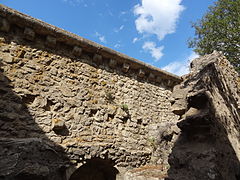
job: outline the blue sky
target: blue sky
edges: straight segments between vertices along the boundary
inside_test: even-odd
[[[208,6],[213,5],[215,0],[123,0],[119,1],[115,0],[42,0],[38,1],[32,0],[0,0],[2,4],[59,27],[118,51],[140,60],[178,75],[182,75],[188,72],[188,64],[189,60],[197,56],[192,50],[187,47],[187,40],[194,35],[194,30],[191,26],[191,22],[194,22],[202,17],[206,13]]]

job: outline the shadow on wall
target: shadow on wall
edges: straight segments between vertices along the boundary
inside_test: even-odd
[[[199,94],[188,99],[189,111],[185,115],[186,117],[178,123],[178,127],[181,129],[181,133],[172,150],[169,160],[170,168],[168,172],[168,178],[165,180],[240,180],[240,163],[231,144],[228,139],[227,132],[221,121],[215,117],[214,118],[215,112],[209,111],[213,109],[209,103],[209,99],[206,94]],[[193,112],[193,109],[198,109],[197,113]],[[181,114],[182,118],[183,114]]]
[[[63,148],[48,138],[42,128],[49,128],[49,123],[51,124],[52,118],[47,113],[52,110],[48,102],[44,105],[35,109],[32,105],[40,95],[35,92],[30,90],[26,86],[29,84],[25,82],[23,87],[19,88],[15,86],[17,83],[21,83],[20,80],[16,82],[10,80],[14,74],[15,64],[4,61],[1,61],[4,57],[0,57],[0,175],[0,180],[68,180],[71,172],[67,168],[72,165],[67,155]],[[115,164],[109,160],[93,159],[87,161],[84,165],[77,169],[71,177],[71,180],[78,179],[85,180],[115,180],[118,170],[112,166]],[[66,126],[60,129],[55,125],[50,133],[52,137],[58,138],[60,136],[64,137],[70,134]],[[48,125],[44,126],[46,122]],[[10,75],[6,75],[10,72]],[[8,52],[3,54],[6,55]],[[10,43],[11,41],[6,42]]]
[[[34,116],[28,110],[27,104],[32,102],[34,100],[34,96],[30,94],[16,94],[13,90],[13,86],[9,78],[4,75],[4,65],[0,60],[0,133],[0,180],[64,180],[65,172],[65,165],[69,164],[69,160],[61,147],[56,144],[49,139],[35,121]]]

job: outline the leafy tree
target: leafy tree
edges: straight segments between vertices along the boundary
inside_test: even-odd
[[[190,48],[194,48],[194,51],[201,55],[203,55],[211,53],[215,50],[220,51],[224,54],[240,74],[240,0],[217,0],[213,6],[210,6],[208,12],[197,22],[192,25],[195,29],[195,37],[189,40],[188,44]]]

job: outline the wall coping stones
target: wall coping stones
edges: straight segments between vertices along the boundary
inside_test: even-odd
[[[3,5],[0,5],[0,31],[6,32],[10,31],[12,25],[16,25],[19,27],[24,29],[24,35],[26,40],[34,41],[36,33],[46,38],[45,45],[51,48],[55,47],[57,43],[62,43],[72,47],[72,51],[73,55],[77,56],[81,56],[83,50],[89,53],[93,53],[94,61],[97,61],[97,64],[100,64],[103,58],[109,59],[109,66],[112,68],[118,68],[117,64],[122,64],[122,71],[126,73],[131,69],[137,70],[139,72],[138,76],[141,77],[148,75],[149,81],[157,82],[162,80],[167,81],[171,88],[182,81],[182,78],[176,75],[167,72],[156,67],[154,67],[139,60],[133,58],[121,53],[114,50],[101,45],[77,35],[69,32],[57,27],[27,15],[19,12],[13,9],[7,7]]]

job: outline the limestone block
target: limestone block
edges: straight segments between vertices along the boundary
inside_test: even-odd
[[[34,100],[32,106],[33,107],[43,107],[47,105],[47,99],[44,98],[40,96],[37,96]]]
[[[185,114],[186,119],[187,118],[193,116],[199,116],[200,114],[201,112],[202,114],[202,111],[198,109],[191,107],[190,108]]]
[[[4,18],[0,17],[0,31],[8,32],[10,29],[10,25],[8,21]]]
[[[127,63],[124,63],[122,69],[123,72],[127,73],[130,67],[131,66]]]
[[[81,56],[82,52],[82,48],[81,48],[78,46],[74,46],[73,51],[72,49],[72,54],[76,56]]]
[[[26,27],[24,30],[24,37],[28,40],[33,41],[35,37],[35,33],[33,29]]]
[[[139,76],[141,78],[143,78],[145,74],[145,71],[143,69],[139,69],[138,77]]]
[[[187,101],[186,97],[188,92],[187,90],[182,88],[178,85],[179,86],[175,86],[173,90],[173,94],[171,95],[172,103],[171,101],[172,105],[171,108],[173,113],[174,113],[181,116],[182,115],[186,112],[188,108]]]
[[[48,35],[46,38],[46,43],[45,41],[46,46],[51,47],[55,47],[56,45],[57,40],[56,39],[55,37]]]
[[[0,60],[1,60],[9,64],[15,63],[14,62],[14,58],[10,55],[12,54],[7,53],[9,54],[5,53],[7,54],[1,54]]]

